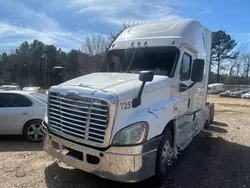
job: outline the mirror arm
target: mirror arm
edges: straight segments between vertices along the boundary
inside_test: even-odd
[[[187,89],[189,89],[195,85],[197,83],[195,82],[194,82],[188,86]]]
[[[184,88],[181,87],[183,86],[180,86],[180,90],[178,91],[182,92],[187,90],[193,87],[197,82],[193,82],[193,83],[188,86],[187,86]]]
[[[132,107],[135,108],[141,105],[141,98],[143,90],[145,86],[146,82],[142,82],[142,84],[138,93],[137,97],[132,100]]]

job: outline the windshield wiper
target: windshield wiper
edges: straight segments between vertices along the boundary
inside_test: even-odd
[[[132,55],[129,65],[126,71],[127,72],[128,72],[132,63],[134,59],[134,57],[136,53],[137,48],[135,48]]]

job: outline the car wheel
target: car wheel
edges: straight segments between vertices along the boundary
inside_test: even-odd
[[[164,136],[159,146],[156,159],[156,180],[159,182],[163,182],[166,176],[166,173],[170,171],[171,167],[172,167],[174,154],[173,143],[173,139],[172,134],[169,128],[166,128],[164,132]]]
[[[24,136],[25,136],[28,141],[37,142],[41,142],[42,140],[42,120],[32,120],[25,124],[23,131]]]

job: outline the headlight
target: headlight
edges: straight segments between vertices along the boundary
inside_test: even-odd
[[[45,113],[44,117],[44,121],[48,124],[48,120],[47,107]]]
[[[113,144],[118,145],[127,145],[138,144],[146,140],[147,139],[148,131],[149,127],[147,122],[137,122],[139,123],[132,124],[118,132],[114,138],[113,143]]]

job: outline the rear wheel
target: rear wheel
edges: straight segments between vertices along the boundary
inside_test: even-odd
[[[214,103],[210,103],[211,107],[210,105],[210,124],[213,123],[214,119]]]
[[[209,127],[214,120],[214,104],[212,103],[207,103],[207,107],[209,111],[209,116],[205,123],[204,127],[207,128]]]
[[[42,140],[42,120],[32,120],[25,124],[25,125],[23,129],[23,134],[26,138],[28,140],[34,142],[41,142]]]
[[[172,134],[169,128],[166,128],[164,132],[164,136],[162,140],[158,149],[158,151],[156,161],[156,179],[161,182],[165,179],[166,174],[170,169],[172,165],[173,161],[174,152],[173,147],[173,139]]]
[[[210,124],[211,126],[210,119],[209,119],[207,120],[206,121],[204,127],[205,129],[209,128]]]

